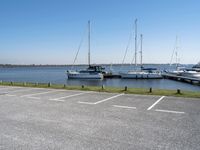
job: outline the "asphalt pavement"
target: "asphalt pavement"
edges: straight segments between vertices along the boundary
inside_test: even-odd
[[[16,149],[25,150],[77,150],[85,149],[89,150],[100,149],[106,149],[121,150],[123,149],[138,150],[200,150],[200,99],[170,97],[164,96],[150,96],[113,93],[93,92],[51,89],[20,87],[0,86],[0,149],[5,150],[12,150]]]

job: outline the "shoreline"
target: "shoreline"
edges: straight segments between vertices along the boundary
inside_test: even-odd
[[[63,67],[78,66],[88,66],[88,64],[73,64],[75,65],[71,64],[0,64],[0,68],[4,68],[8,67],[6,68],[19,67]],[[168,63],[154,63],[156,64],[152,63],[145,63],[142,65],[171,65]],[[113,64],[111,65],[114,66],[118,66],[122,65],[126,66],[131,64],[129,63],[122,64],[118,63]],[[100,63],[102,64],[95,64],[95,65],[110,66],[111,64],[108,64],[104,63],[106,64]],[[193,64],[181,64],[184,65],[195,65]]]

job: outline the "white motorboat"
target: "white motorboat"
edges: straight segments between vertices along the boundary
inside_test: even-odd
[[[174,71],[166,71],[162,74],[165,75],[170,75],[168,76],[172,75],[173,76],[177,76],[189,78],[196,78],[200,79],[200,72],[195,71],[181,70],[176,70]]]
[[[200,72],[194,71],[184,71],[180,73],[179,72],[180,76],[182,76],[192,78],[199,78],[200,80]]]
[[[172,71],[166,71],[162,74],[167,75],[180,76],[184,77],[193,78],[199,78],[200,80],[200,72],[197,71],[192,68],[193,69],[187,69],[184,67],[177,67],[177,69]]]
[[[199,63],[193,66],[192,69],[194,71],[200,72],[200,61]]]
[[[88,21],[88,63],[89,67],[87,69],[78,71],[72,70],[68,70],[67,73],[68,79],[103,79],[103,70],[104,68],[100,66],[95,65],[91,65],[90,62],[90,21]],[[78,54],[78,52],[75,58],[74,63],[75,63],[76,58]]]

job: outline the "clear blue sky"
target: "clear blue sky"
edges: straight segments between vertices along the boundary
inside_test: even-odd
[[[181,63],[197,63],[200,59],[200,0],[0,0],[0,63],[23,64],[70,64],[72,63],[80,41],[86,29],[88,19],[90,19],[92,28],[91,35],[91,59],[92,63],[121,63],[130,33],[132,30],[135,18],[138,18],[138,33],[144,34],[144,63],[169,63],[177,34],[179,38],[179,55]],[[86,35],[78,57],[77,63],[87,63],[87,37]],[[132,40],[126,60],[127,63],[131,62],[134,52],[134,40]]]

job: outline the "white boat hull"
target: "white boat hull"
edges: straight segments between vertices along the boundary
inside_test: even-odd
[[[128,79],[161,79],[162,77],[163,76],[159,73],[139,73],[135,72],[137,73],[123,73],[121,74],[121,78]]]
[[[181,75],[181,76],[193,78],[199,78],[200,80],[200,72],[189,71],[187,72],[183,72]]]
[[[192,78],[199,78],[200,80],[200,72],[192,71],[170,71],[172,72],[167,72],[167,74],[175,75],[176,76],[180,76]]]
[[[103,74],[101,73],[87,73],[73,72],[67,72],[68,79],[103,79]]]

